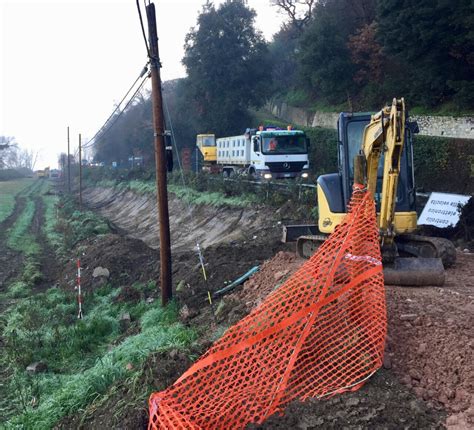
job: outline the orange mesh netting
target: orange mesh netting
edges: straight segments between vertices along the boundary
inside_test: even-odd
[[[149,401],[150,413],[149,429],[240,429],[252,422],[260,423],[295,399],[303,400],[309,397],[321,397],[356,389],[381,366],[386,332],[385,296],[377,225],[373,200],[367,192],[355,191],[345,220],[311,258],[279,288],[269,295],[262,304],[229,330],[189,369],[170,387],[164,391],[152,394]]]

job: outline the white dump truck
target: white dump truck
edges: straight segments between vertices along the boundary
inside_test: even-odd
[[[309,140],[303,131],[289,128],[285,130],[274,127],[261,128],[257,129],[247,129],[244,135],[218,138],[215,142],[211,142],[215,149],[215,166],[227,177],[237,174],[249,175],[256,178],[269,179],[302,178],[307,178],[309,169],[308,154]],[[201,153],[205,150],[201,145]]]

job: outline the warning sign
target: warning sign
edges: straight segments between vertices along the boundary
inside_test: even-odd
[[[456,225],[460,216],[460,208],[472,197],[463,195],[443,193],[431,193],[430,197],[423,210],[418,220],[418,225],[426,224],[433,225],[440,228],[451,227]]]

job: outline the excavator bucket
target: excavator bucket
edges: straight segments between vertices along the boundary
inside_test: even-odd
[[[442,286],[445,281],[445,270],[441,258],[396,258],[392,265],[384,265],[384,279],[386,285],[415,286]]]

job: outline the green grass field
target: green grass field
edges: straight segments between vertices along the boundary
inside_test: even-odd
[[[15,196],[24,190],[33,183],[35,179],[27,178],[23,179],[7,181],[0,181],[0,222],[3,222],[12,212],[14,208],[15,204]]]

